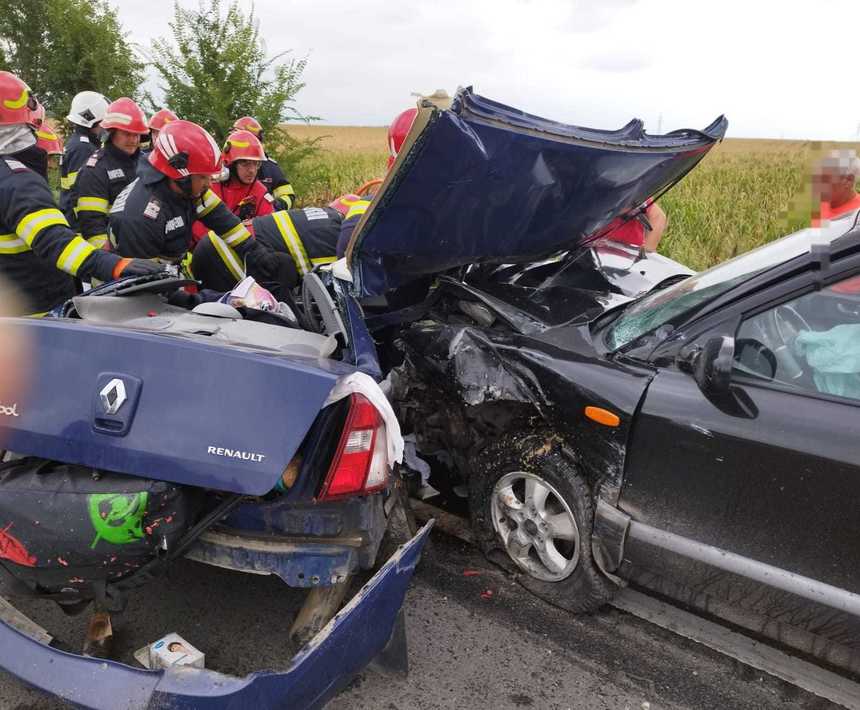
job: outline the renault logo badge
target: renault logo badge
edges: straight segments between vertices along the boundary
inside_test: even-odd
[[[122,380],[118,378],[113,378],[99,393],[102,405],[106,414],[111,415],[115,415],[126,401],[127,397],[125,386]]]

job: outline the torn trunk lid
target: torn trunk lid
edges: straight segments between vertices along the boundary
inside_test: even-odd
[[[12,336],[29,343],[31,355],[29,382],[17,400],[0,406],[0,432],[5,448],[19,453],[194,486],[259,496],[272,490],[308,432],[339,377],[355,369],[329,359],[268,354],[247,348],[210,344],[204,336],[181,338],[67,319],[7,319]]]
[[[530,262],[583,244],[599,235],[613,219],[639,207],[647,198],[661,194],[691,170],[725,134],[728,120],[721,116],[703,130],[681,130],[658,136],[646,134],[641,121],[635,119],[618,131],[588,129],[543,119],[479,96],[467,88],[459,91],[450,110],[422,107],[393,168],[358,226],[346,251],[358,295],[377,295],[423,275],[438,273],[462,265],[485,262]]]

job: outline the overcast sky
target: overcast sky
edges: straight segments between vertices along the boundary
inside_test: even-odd
[[[801,3],[751,0],[714,2],[662,0],[375,0],[256,0],[254,7],[270,54],[290,49],[294,57],[309,59],[297,105],[304,114],[321,116],[325,124],[385,125],[402,109],[414,104],[409,92],[472,86],[482,95],[552,119],[599,128],[618,128],[634,116],[643,119],[649,132],[703,127],[722,112],[730,119],[729,136],[850,140],[860,139],[860,40],[860,1],[827,0]],[[168,35],[172,1],[112,0],[127,31],[145,48],[152,38]],[[197,0],[181,0],[181,4],[194,6]]]

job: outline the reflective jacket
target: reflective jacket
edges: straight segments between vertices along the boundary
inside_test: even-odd
[[[310,208],[282,211],[256,218],[251,223],[257,242],[274,252],[291,256],[301,277],[318,265],[333,262],[342,219],[340,212],[331,208]],[[266,281],[267,274],[261,273],[254,262],[244,263],[238,254],[214,235],[210,234],[200,241],[194,250],[191,267],[194,277],[203,282],[205,288],[220,291],[229,291],[246,275],[251,275],[259,282]]]
[[[75,184],[80,170],[91,156],[100,147],[97,139],[91,134],[89,129],[77,126],[66,142],[60,166],[60,187],[59,206],[72,228],[77,228],[77,223],[71,191]]]
[[[287,210],[291,209],[295,200],[295,193],[292,186],[277,162],[267,156],[261,164],[257,179],[261,182],[275,199],[275,208],[279,210],[283,209]]]
[[[244,222],[263,215],[270,214],[274,211],[274,198],[266,189],[259,180],[255,180],[250,186],[232,179],[226,182],[212,183],[211,190],[220,197],[229,210]],[[193,238],[195,244],[206,235],[208,229],[200,222],[195,222],[193,226]]]
[[[136,177],[139,151],[130,156],[117,148],[111,143],[107,143],[105,147],[92,154],[79,173],[71,192],[81,236],[97,248],[102,248],[107,240],[108,218],[109,210],[118,196]]]
[[[244,255],[257,246],[248,230],[211,189],[200,198],[193,200],[185,199],[170,188],[167,178],[147,163],[138,167],[140,175],[118,196],[109,214],[109,239],[114,250],[124,257],[159,258],[176,263],[182,260],[192,245],[192,224],[198,219],[221,237],[231,248]]]
[[[343,220],[339,236],[337,240],[336,254],[338,258],[343,258],[355,228],[362,217],[369,207],[373,196],[371,196],[366,199],[362,199],[355,202],[350,208]]]
[[[14,155],[0,156],[0,296],[5,304],[24,301],[16,304],[15,311],[20,314],[47,311],[76,294],[72,276],[85,280],[92,279],[109,280],[120,257],[96,249],[71,230],[64,215],[58,210],[45,180],[15,159]]]

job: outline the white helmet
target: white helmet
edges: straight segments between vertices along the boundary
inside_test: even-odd
[[[71,104],[70,112],[67,118],[71,123],[88,128],[99,122],[104,118],[109,102],[102,94],[92,91],[82,91],[75,95]]]

